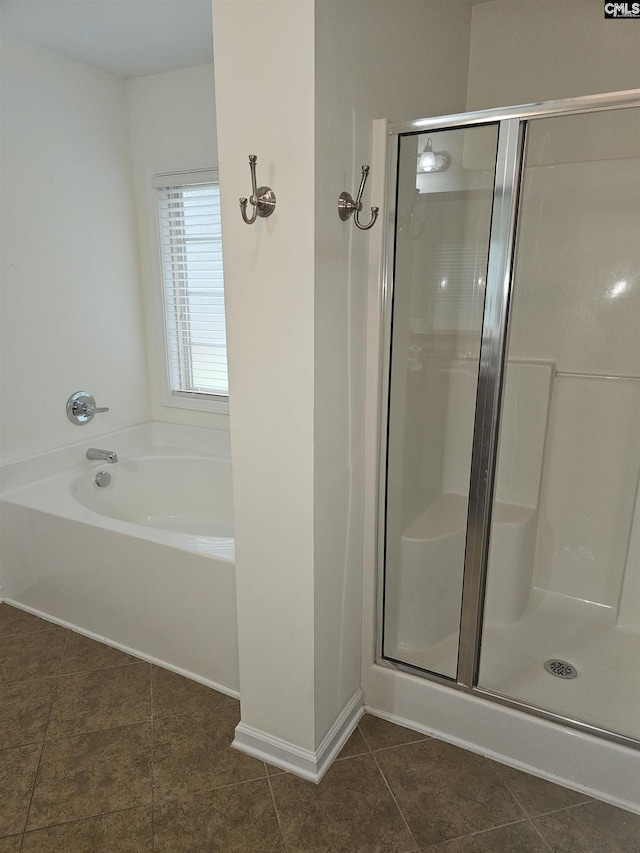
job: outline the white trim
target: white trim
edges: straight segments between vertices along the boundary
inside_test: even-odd
[[[174,170],[168,170],[156,171],[153,176],[152,183],[154,189],[161,189],[174,187],[176,178],[183,178],[188,179],[188,185],[205,184],[209,183],[213,180],[219,183],[219,171],[216,165],[209,168],[182,168]]]
[[[240,722],[236,728],[232,747],[238,750],[314,783],[319,783],[355,729],[364,712],[363,695],[359,688],[346,705],[315,752],[301,748],[296,745]]]
[[[240,695],[238,691],[215,682],[155,657],[118,642],[113,641],[94,632],[82,628],[70,622],[53,616],[42,611],[9,598],[0,598],[0,602],[6,603],[16,608],[39,617],[46,621],[71,630],[75,633],[88,637],[104,644],[162,668],[183,676],[226,695],[239,699]]]
[[[168,379],[163,371],[163,383],[161,389],[161,397],[162,405],[174,408],[179,408],[194,411],[204,411],[229,415],[229,403],[218,398],[207,399],[202,396],[189,398],[172,394],[168,387]]]

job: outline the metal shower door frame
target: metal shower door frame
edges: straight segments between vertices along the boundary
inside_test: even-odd
[[[628,91],[436,117],[388,124],[386,221],[389,225],[385,240],[382,296],[383,342],[380,396],[381,404],[377,553],[377,609],[376,664],[410,673],[573,728],[638,749],[640,743],[632,738],[482,689],[477,684],[498,440],[503,379],[515,256],[520,185],[525,156],[526,131],[529,120],[640,107],[640,89]],[[392,324],[395,266],[396,206],[400,137],[441,130],[461,129],[497,123],[499,127],[497,147],[484,310],[475,414],[466,538],[457,675],[455,680],[386,658],[383,652],[387,466]]]

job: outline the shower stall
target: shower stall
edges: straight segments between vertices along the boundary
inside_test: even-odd
[[[377,663],[632,748],[640,741],[640,236],[640,90],[388,125],[388,233],[385,238],[382,410],[379,502]]]

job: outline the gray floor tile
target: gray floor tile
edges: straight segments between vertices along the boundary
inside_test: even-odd
[[[494,766],[503,782],[507,785],[521,805],[530,816],[537,815],[590,801],[590,798],[586,795],[507,766],[494,763]]]
[[[56,689],[56,678],[42,680],[18,682],[3,685],[0,691],[0,748],[6,748],[44,740],[48,720]]]
[[[147,804],[151,802],[151,723],[143,723],[135,725],[102,730],[67,738],[45,742],[35,785],[27,826],[29,830]]]
[[[0,683],[5,683],[45,678],[57,674],[67,636],[67,629],[49,625],[47,630],[26,634],[0,637]]]
[[[37,616],[5,603],[3,601],[0,605],[0,637],[36,632],[49,629],[53,627],[52,623]]]
[[[338,760],[358,755],[364,755],[369,754],[369,748],[361,733],[357,727],[347,741],[340,752],[337,759]]]
[[[68,673],[136,663],[139,659],[106,644],[80,634],[70,631],[60,667],[60,674]]]
[[[266,769],[263,762],[229,747],[240,715],[236,708],[226,708],[213,713],[193,716],[173,716],[154,720],[153,754],[154,758],[154,795],[157,801],[168,799],[186,799],[199,793],[243,781],[266,777]]]
[[[177,715],[198,715],[227,708],[239,709],[239,701],[234,698],[165,669],[153,665],[152,673],[153,716],[156,718]]]
[[[0,751],[0,837],[20,833],[24,830],[32,792],[42,748],[42,744],[31,744],[24,746]]]
[[[638,853],[640,849],[640,816],[599,801],[593,801],[584,805],[578,806],[535,818],[533,822],[556,853]]]
[[[427,736],[410,729],[365,713],[359,724],[359,728],[370,748],[374,750],[425,740]]]
[[[224,788],[195,797],[186,802],[174,800],[158,804],[154,808],[154,853],[259,853],[285,853],[285,848],[279,827],[268,782],[264,779]]]
[[[380,773],[371,756],[362,756],[335,763],[318,786],[289,774],[271,777],[271,783],[282,830],[289,853],[384,853],[406,853],[417,848]]]
[[[0,731],[0,853],[210,853],[410,853],[418,850],[436,853],[548,853],[640,853],[640,817],[370,715],[365,715],[319,787],[229,748],[239,716],[239,703],[233,698],[9,606],[0,603]],[[155,849],[152,840],[152,780],[155,787]],[[398,803],[414,834],[407,831]],[[270,787],[278,807],[278,821]]]
[[[550,849],[527,819],[526,821],[450,841],[422,848],[423,853],[550,853]]]
[[[63,824],[25,833],[22,853],[153,853],[152,815],[151,806],[147,806]]]
[[[99,729],[141,722],[151,718],[150,663],[136,663],[62,676],[58,678],[58,689],[52,708],[47,734],[47,740]]]
[[[375,756],[398,801],[400,807],[420,845],[425,846],[523,819],[525,814],[494,770],[493,763],[482,757],[435,739],[376,752]]]

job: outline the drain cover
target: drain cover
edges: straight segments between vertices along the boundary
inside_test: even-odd
[[[571,679],[576,678],[578,674],[576,668],[566,661],[559,659],[550,659],[545,662],[544,667],[546,671],[555,676],[564,679]]]

